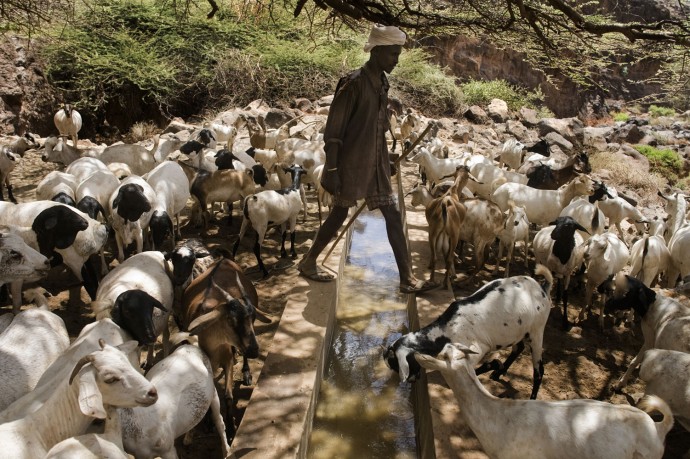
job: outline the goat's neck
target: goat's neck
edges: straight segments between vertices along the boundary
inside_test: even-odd
[[[579,195],[576,191],[575,182],[570,182],[570,184],[563,189],[558,190],[560,197],[561,208],[567,206],[574,197]]]
[[[64,378],[56,390],[37,411],[36,411],[21,420],[40,437],[42,443],[47,450],[61,441],[84,432],[93,420],[93,418],[82,413],[79,404],[79,384],[75,382],[70,385]]]
[[[122,449],[124,449],[122,442],[122,430],[120,414],[117,408],[109,405],[104,405],[107,414],[104,427],[103,438],[117,445]]]
[[[470,365],[466,362],[462,367],[449,372],[443,371],[443,376],[458,401],[462,416],[480,441],[481,445],[487,445],[496,440],[496,423],[505,418],[506,414],[504,410],[507,406],[502,403],[511,404],[511,400],[500,400],[489,393],[480,382]]]

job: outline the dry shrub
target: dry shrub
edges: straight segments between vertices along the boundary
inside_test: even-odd
[[[617,188],[632,190],[640,196],[643,205],[657,201],[657,191],[666,187],[668,181],[661,176],[655,173],[649,173],[639,167],[634,167],[635,163],[634,159],[621,160],[622,156],[620,153],[610,152],[598,152],[590,156],[590,163],[594,171],[605,169],[609,171],[610,175],[610,179],[609,184]]]
[[[151,121],[145,122],[138,122],[132,125],[128,134],[125,140],[128,143],[134,143],[150,139],[157,133],[161,130]]]

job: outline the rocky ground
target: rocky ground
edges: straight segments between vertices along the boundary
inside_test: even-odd
[[[590,398],[625,403],[643,393],[644,385],[634,377],[622,395],[612,395],[607,389],[622,373],[642,342],[640,326],[608,328],[604,334],[597,329],[596,315],[566,333],[560,329],[561,311],[554,309],[547,327],[545,342],[545,376],[540,399]],[[260,298],[259,307],[276,318],[275,324],[257,326],[262,357],[252,362],[252,373],[256,382],[285,304],[286,294],[297,274],[293,260],[279,260],[280,239],[276,232],[270,232],[264,245],[264,261],[273,269],[270,277],[263,279],[256,269],[256,262],[250,248],[251,236],[247,237],[237,257],[256,283]],[[539,120],[532,126],[523,115],[519,122],[515,119],[472,124],[464,120],[455,125],[452,120],[443,120],[442,136],[456,149],[472,149],[476,152],[499,148],[506,135],[518,133],[527,141],[549,133],[539,132]],[[640,174],[647,174],[645,163],[626,154],[620,126],[611,125],[595,128],[604,130],[588,132],[572,120],[562,122],[550,131],[554,142],[565,150],[566,142],[599,145],[599,151],[607,152],[625,160],[628,167],[640,168]],[[50,304],[54,311],[64,319],[71,336],[76,336],[83,326],[93,320],[85,291],[81,291],[79,299],[69,303],[67,285],[77,288],[76,279],[70,274],[56,267],[41,285],[51,293]],[[34,199],[34,189],[39,180],[57,166],[41,162],[38,152],[29,151],[12,175],[16,197],[22,202]],[[209,247],[219,246],[230,248],[239,233],[240,215],[236,209],[232,223],[219,216],[205,235],[188,221],[189,213],[183,214],[183,234],[184,238],[201,237]],[[484,381],[494,394],[505,397],[529,393],[531,386],[531,366],[528,356],[522,356],[504,382]],[[307,250],[319,223],[314,193],[310,190],[307,194],[310,204],[306,221],[299,223],[296,241],[297,251],[300,256]],[[218,440],[214,434],[201,430],[192,446],[179,445],[180,457],[218,457]],[[690,434],[677,426],[667,437],[667,458],[682,458],[690,450]],[[633,189],[622,183],[614,183],[627,191],[634,193],[643,205],[648,216],[663,213],[660,200],[644,187]],[[470,283],[456,289],[455,296],[466,296],[491,278],[495,261],[490,258],[485,270]],[[252,391],[252,387],[243,387],[235,380],[238,425]],[[416,166],[408,162],[403,167],[404,189],[409,190],[417,180]],[[582,304],[582,289],[572,294],[571,322],[575,318]],[[594,171],[595,175],[613,180],[618,177],[615,168],[598,167]],[[685,153],[688,147],[674,135],[688,131],[668,129],[677,143],[676,148]],[[519,254],[511,274],[528,273]],[[470,262],[471,251],[467,251],[458,271],[463,274]],[[113,242],[108,248],[107,256],[111,267],[116,265],[113,255],[115,247]],[[0,312],[10,311],[6,304]],[[606,165],[615,164],[607,160]]]

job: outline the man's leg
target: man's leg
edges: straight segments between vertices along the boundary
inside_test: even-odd
[[[333,238],[341,227],[348,216],[349,208],[340,206],[334,206],[318,232],[312,245],[300,262],[298,268],[303,275],[314,280],[326,281],[334,279],[334,276],[318,268],[316,263],[319,255]]]

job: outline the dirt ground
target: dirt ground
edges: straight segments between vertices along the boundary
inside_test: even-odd
[[[624,371],[642,343],[642,336],[638,324],[633,329],[622,327],[612,328],[609,317],[607,331],[603,333],[598,330],[596,314],[566,333],[561,328],[561,308],[553,308],[547,327],[544,346],[545,374],[539,399],[590,398],[625,403],[637,398],[644,390],[643,384],[634,376],[623,394],[612,395],[607,389]],[[263,279],[256,269],[256,262],[251,249],[252,236],[248,235],[240,248],[238,260],[255,282],[260,296],[259,308],[275,317],[274,323],[269,325],[256,325],[261,352],[260,358],[251,361],[252,375],[256,383],[286,301],[286,294],[297,274],[293,260],[279,260],[280,237],[274,230],[268,234],[264,247],[264,261],[269,268],[273,267],[270,277]],[[49,300],[53,310],[65,320],[70,336],[75,337],[84,325],[92,321],[86,293],[82,289],[80,300],[70,303],[65,285],[78,286],[73,275],[60,268],[55,268],[47,280],[39,283],[53,295]],[[56,169],[56,165],[42,162],[38,153],[29,151],[12,175],[16,197],[21,202],[33,200],[35,186],[42,177],[50,171]],[[531,363],[528,354],[524,354],[511,369],[508,375],[497,383],[481,376],[488,389],[497,396],[526,398],[531,389],[532,379]],[[187,214],[183,215],[182,233],[185,238],[201,237],[209,247],[219,246],[230,248],[237,236],[241,219],[236,208],[231,225],[225,219],[213,222],[207,235],[200,234],[200,230],[187,223]],[[212,430],[201,427],[192,446],[183,446],[178,439],[178,450],[181,458],[220,457],[218,437]],[[305,253],[318,226],[319,220],[313,191],[308,191],[309,211],[306,222],[299,222],[295,245],[299,256]],[[690,457],[690,434],[677,425],[667,436],[667,450],[665,458]],[[456,296],[466,296],[491,279],[494,260],[490,258],[485,270],[471,282],[455,290]],[[243,387],[235,380],[236,422],[238,426],[253,387]],[[574,322],[582,304],[583,289],[577,289],[571,294],[570,321]],[[404,189],[409,190],[416,180],[415,167],[410,164],[403,167]],[[514,275],[530,273],[524,268],[522,253],[519,249],[510,274]],[[466,250],[457,272],[464,273],[470,262],[471,250]],[[113,260],[114,242],[109,246],[107,255],[111,268],[118,263]],[[11,307],[4,305],[0,308],[0,313],[9,312]],[[241,371],[235,371],[236,378],[241,375]],[[427,278],[428,273],[416,273]],[[534,265],[530,259],[530,270]]]

